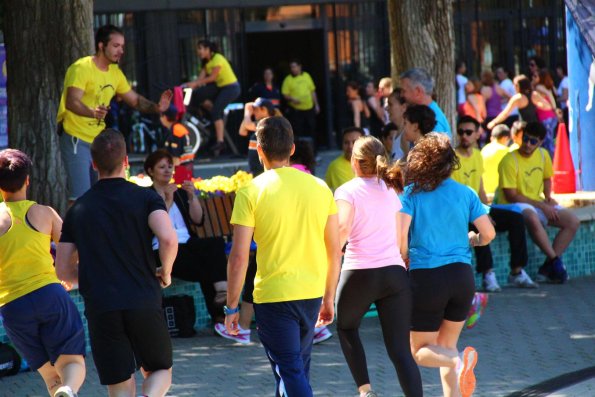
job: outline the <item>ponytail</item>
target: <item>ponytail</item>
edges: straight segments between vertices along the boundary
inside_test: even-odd
[[[378,180],[383,180],[388,188],[394,189],[397,193],[401,193],[404,189],[404,182],[403,173],[399,164],[398,161],[390,163],[387,160],[387,155],[377,155],[376,158],[376,173]]]

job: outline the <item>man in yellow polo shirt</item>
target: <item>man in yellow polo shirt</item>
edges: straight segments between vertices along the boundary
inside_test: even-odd
[[[570,211],[558,205],[556,201],[551,197],[551,178],[553,174],[552,162],[548,152],[540,147],[546,135],[546,128],[540,122],[528,122],[524,129],[521,146],[516,150],[509,153],[501,161],[499,167],[500,181],[495,200],[499,204],[505,205],[514,203],[522,212],[529,232],[533,240],[546,256],[545,262],[539,269],[537,281],[542,281],[556,283],[563,283],[567,281],[568,277],[566,269],[561,259],[562,254],[571,242],[580,225],[578,218]],[[561,229],[551,244],[545,229],[546,224]]]
[[[69,205],[88,190],[97,177],[91,165],[90,145],[93,140],[106,126],[104,119],[109,109],[109,105],[113,97],[117,95],[129,106],[145,113],[160,113],[168,108],[172,95],[170,90],[165,91],[161,96],[159,104],[153,103],[132,90],[118,64],[124,52],[125,41],[123,31],[112,25],[105,25],[98,29],[95,38],[96,51],[95,55],[84,57],[78,60],[69,67],[65,76],[64,85],[57,116],[58,130],[61,152],[68,176]]]
[[[257,150],[266,171],[237,192],[231,222],[234,226],[234,238],[228,264],[228,289],[225,326],[229,334],[239,333],[239,299],[246,273],[252,235],[258,247],[256,276],[254,280],[254,307],[259,336],[271,363],[276,381],[277,397],[283,389],[284,395],[307,397],[313,395],[309,380],[310,356],[315,326],[331,324],[334,316],[334,299],[340,268],[340,253],[337,209],[331,192],[323,181],[289,166],[289,159],[295,148],[291,126],[284,117],[268,117],[257,124]]]
[[[316,147],[316,115],[320,112],[315,85],[310,75],[306,72],[302,70],[302,63],[298,60],[292,60],[289,65],[290,67],[290,74],[284,79],[281,89],[282,94],[289,104],[289,108],[287,117],[291,124],[295,135],[300,136],[312,137],[314,147]]]
[[[487,204],[487,199],[483,183],[483,177],[484,169],[482,156],[479,150],[474,147],[480,135],[479,122],[471,116],[462,116],[459,120],[457,127],[457,133],[459,137],[459,142],[455,150],[461,166],[451,174],[452,179],[469,187],[477,193],[483,204]],[[536,288],[537,286],[523,269],[527,265],[528,259],[525,227],[522,215],[509,209],[505,209],[490,207],[489,215],[495,224],[496,232],[508,232],[508,239],[511,253],[510,260],[510,272],[507,281],[513,286],[523,288]],[[490,245],[474,247],[476,258],[476,272],[482,274],[483,280],[482,284],[485,291],[490,292],[497,292],[502,291],[493,270],[494,263]],[[471,230],[477,232],[474,226],[470,225]]]
[[[343,134],[342,147],[343,153],[332,161],[329,165],[325,176],[325,180],[330,189],[334,192],[338,187],[356,177],[351,166],[351,157],[354,144],[357,139],[364,135],[363,129],[356,127],[349,127],[343,130]]]
[[[510,130],[508,126],[504,124],[499,124],[491,130],[491,141],[481,149],[481,155],[483,159],[484,171],[483,177],[484,187],[486,194],[494,194],[499,183],[498,166],[501,160],[510,150],[508,144],[510,140]]]

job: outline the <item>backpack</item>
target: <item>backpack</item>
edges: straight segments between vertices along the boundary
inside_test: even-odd
[[[21,359],[19,355],[15,349],[11,346],[7,344],[0,342],[0,378],[17,374],[19,372],[21,365]]]
[[[190,295],[174,295],[172,296],[163,297],[163,305],[164,315],[168,331],[171,337],[190,337],[196,334],[194,327],[196,316],[194,300]]]

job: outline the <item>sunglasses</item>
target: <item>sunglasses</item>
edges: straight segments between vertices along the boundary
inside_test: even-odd
[[[529,143],[532,145],[537,145],[540,141],[540,139],[539,138],[531,137],[527,135],[523,135],[523,137],[522,139],[524,143]]]
[[[474,132],[475,134],[475,130],[471,129],[458,129],[457,131],[458,135],[462,136],[463,135],[471,136]]]

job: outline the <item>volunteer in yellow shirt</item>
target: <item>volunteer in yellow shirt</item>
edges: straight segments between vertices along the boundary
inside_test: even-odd
[[[496,197],[497,204],[514,203],[522,212],[530,235],[546,256],[545,262],[539,269],[537,280],[543,282],[563,283],[567,281],[568,277],[567,271],[561,259],[562,254],[571,242],[580,224],[578,219],[574,213],[562,207],[552,198],[551,179],[553,172],[551,159],[548,152],[540,147],[546,135],[546,128],[539,122],[529,122],[525,127],[520,148],[506,155],[500,163],[499,168],[500,181]],[[545,229],[546,224],[561,229],[551,244]]]
[[[460,163],[460,168],[455,170],[450,177],[456,181],[469,187],[477,193],[483,204],[487,204],[487,199],[484,187],[482,174],[484,169],[482,154],[475,147],[480,136],[480,123],[471,116],[463,116],[458,120],[457,131],[459,138],[455,151]],[[489,215],[493,222],[497,232],[507,232],[510,250],[510,272],[508,276],[509,285],[522,288],[534,288],[538,287],[524,270],[528,260],[526,240],[526,231],[522,215],[510,209],[489,207]],[[488,292],[500,292],[501,288],[494,272],[494,261],[489,243],[488,245],[474,247],[476,259],[476,272],[482,275],[482,288]],[[471,230],[477,232],[473,225],[470,225]]]
[[[502,158],[509,152],[509,148],[507,145],[510,139],[510,129],[504,124],[500,124],[491,131],[491,142],[484,146],[481,150],[481,155],[483,159],[484,172],[483,175],[484,189],[487,194],[494,194],[498,185],[499,179],[498,170],[498,166]]]
[[[246,273],[252,235],[258,247],[256,260],[257,270],[254,282],[254,307],[260,340],[273,367],[278,390],[284,386],[287,396],[313,396],[308,380],[309,360],[315,325],[327,325],[333,321],[335,293],[340,269],[340,252],[337,209],[331,192],[323,181],[290,166],[289,159],[295,148],[291,126],[285,118],[273,116],[260,121],[257,126],[257,150],[266,171],[237,192],[231,222],[234,226],[234,239],[228,263],[228,289],[225,326],[230,335],[239,333],[239,299]]]
[[[198,56],[202,60],[203,66],[197,79],[193,81],[186,83],[183,86],[191,88],[195,91],[192,99],[198,106],[202,107],[207,100],[211,102],[209,112],[214,123],[216,135],[216,144],[211,148],[211,152],[216,156],[226,149],[224,138],[224,123],[223,119],[225,107],[240,96],[241,90],[238,80],[231,66],[228,61],[222,54],[217,51],[217,46],[212,42],[208,40],[202,40],[198,42],[197,51]]]
[[[302,63],[298,60],[292,60],[289,65],[290,67],[290,73],[284,80],[281,88],[281,92],[289,105],[287,116],[293,128],[294,133],[299,136],[311,137],[315,146],[316,142],[316,116],[320,111],[315,85],[310,75],[306,72],[302,70]]]
[[[343,153],[331,162],[328,167],[325,177],[325,180],[330,189],[334,192],[338,187],[354,178],[355,174],[351,166],[351,161],[352,151],[355,141],[360,137],[364,135],[364,131],[358,127],[350,127],[343,130],[343,136],[342,145]]]
[[[31,161],[23,152],[13,149],[0,150],[0,192],[4,201],[0,206],[0,313],[7,336],[34,371],[39,371],[51,396],[75,396],[85,379],[85,339],[82,321],[78,310],[57,277],[50,252],[50,240],[59,241],[63,221],[52,208],[27,200],[26,194],[29,183],[29,172],[31,168]]]
[[[168,108],[172,95],[170,90],[165,91],[161,96],[159,104],[153,103],[132,90],[118,64],[124,52],[125,39],[122,30],[112,25],[105,25],[98,29],[95,37],[96,49],[95,55],[84,57],[78,60],[67,69],[57,117],[61,154],[67,170],[69,196],[70,204],[88,190],[97,177],[91,166],[90,145],[93,140],[106,126],[104,119],[108,111],[111,100],[117,95],[129,106],[142,112],[159,113]]]

